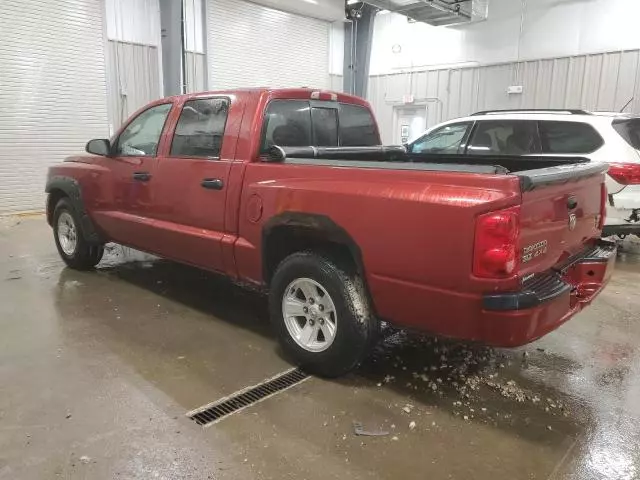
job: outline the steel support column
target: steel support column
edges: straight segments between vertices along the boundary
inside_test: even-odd
[[[343,86],[344,92],[353,94],[362,97],[366,97],[368,80],[373,32],[375,16],[378,9],[368,4],[358,3],[347,6],[347,17],[350,21],[345,23],[344,62],[344,69]]]

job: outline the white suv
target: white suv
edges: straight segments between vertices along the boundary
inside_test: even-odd
[[[591,160],[609,163],[607,185],[609,196],[606,221],[603,236],[618,235],[622,237],[628,234],[640,235],[640,116],[603,112],[588,112],[580,110],[497,110],[476,113],[470,116],[445,122],[431,128],[407,146],[411,153],[465,155],[469,156],[488,155],[573,156],[585,157]]]

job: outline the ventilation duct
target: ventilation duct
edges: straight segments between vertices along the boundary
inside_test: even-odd
[[[378,8],[401,14],[407,17],[411,20],[425,23],[436,26],[442,26],[463,24],[485,20],[488,14],[488,0],[368,0],[364,3],[370,4]]]

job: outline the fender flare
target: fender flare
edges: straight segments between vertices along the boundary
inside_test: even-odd
[[[346,246],[354,260],[358,271],[366,285],[366,279],[363,259],[360,248],[347,231],[329,217],[325,215],[290,211],[286,211],[272,217],[263,225],[262,237],[263,278],[268,279],[268,266],[265,253],[267,249],[268,238],[275,229],[285,227],[301,228],[316,233],[321,233],[323,237],[330,241]]]
[[[73,207],[80,217],[82,231],[86,241],[90,243],[99,244],[105,243],[105,241],[96,228],[93,222],[86,211],[82,198],[81,186],[77,180],[71,177],[63,176],[54,176],[48,179],[45,188],[45,192],[50,195],[56,191],[60,191],[64,193],[65,197],[69,199]],[[53,210],[56,206],[50,204],[48,199],[47,204],[47,219],[50,225],[53,223]]]

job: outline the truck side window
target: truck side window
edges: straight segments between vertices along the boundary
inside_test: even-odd
[[[311,110],[314,135],[314,146],[320,146],[324,147],[329,146],[338,146],[338,116],[337,109],[333,108],[319,108],[313,107]]]
[[[340,104],[339,122],[340,124],[340,142],[341,146],[369,146],[380,145],[380,141],[373,117],[368,109],[360,105],[346,104]]]
[[[176,127],[171,147],[171,156],[217,158],[220,154],[229,107],[229,100],[225,98],[210,98],[208,99],[198,99],[185,102]]]
[[[291,100],[273,100],[269,104],[266,110],[263,131],[262,152],[266,152],[272,145],[285,146],[312,146],[311,121],[310,107],[308,101]]]
[[[452,124],[446,125],[435,130],[414,141],[409,147],[411,153],[425,153],[455,154],[459,153],[459,149],[464,138],[471,124],[470,122]]]
[[[144,111],[131,121],[118,137],[115,153],[118,156],[156,156],[159,141],[167,116],[173,104],[167,103],[154,106]]]
[[[503,120],[498,120],[494,121],[478,121],[477,126],[469,143],[467,153],[471,155],[521,155],[533,153],[537,152],[537,126],[535,121]]]
[[[543,153],[572,154],[584,154],[593,152],[602,146],[603,140],[594,128],[589,124],[577,122],[540,121],[540,133]]]

